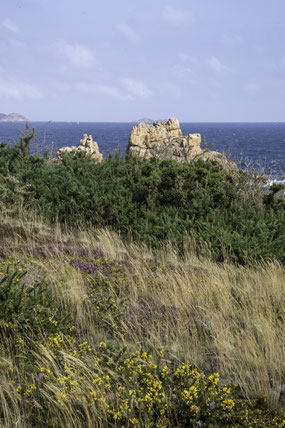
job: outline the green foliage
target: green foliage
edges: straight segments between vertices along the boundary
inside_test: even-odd
[[[28,333],[31,340],[35,340],[45,332],[51,334],[59,328],[61,328],[65,331],[69,326],[71,318],[71,314],[67,311],[64,316],[60,308],[51,306],[51,302],[54,298],[51,289],[44,280],[28,285],[25,281],[26,272],[21,269],[23,268],[18,267],[18,263],[8,262],[2,262],[2,267],[6,267],[6,272],[1,272],[0,281],[0,331],[2,335],[9,336],[20,337],[22,333]]]
[[[115,285],[116,275],[112,274],[112,282],[113,286],[110,286],[110,279],[106,276],[101,275],[93,277],[88,274],[88,297],[85,302],[84,309],[85,310],[92,313],[92,324],[98,328],[106,332],[115,337],[124,333],[123,324],[123,319],[125,307],[126,297],[119,299],[116,293]],[[120,285],[124,284],[121,277],[117,278]]]
[[[283,193],[284,196],[285,189],[285,185],[281,183],[273,183],[270,187],[270,192],[264,196],[263,200],[265,205],[271,207],[277,207],[281,209],[285,210],[285,198],[276,198],[276,195]]]
[[[60,165],[36,155],[29,155],[21,142],[13,148],[4,146],[0,154],[0,204],[11,207],[20,202],[24,209],[32,209],[46,219],[52,222],[58,221],[74,227],[109,227],[125,236],[155,247],[167,240],[177,245],[182,253],[190,237],[195,238],[197,251],[207,246],[215,260],[220,261],[227,259],[240,263],[258,259],[275,259],[285,262],[285,240],[284,199],[276,199],[275,195],[280,189],[274,186],[268,194],[257,189],[260,196],[258,200],[249,196],[252,191],[252,182],[249,176],[241,171],[228,171],[215,162],[199,160],[191,164],[180,164],[172,160],[144,159],[130,157],[112,156],[100,163],[94,163],[92,159],[83,153],[70,153],[65,155]],[[24,195],[14,191],[11,177],[29,193]]]
[[[70,259],[70,263],[82,273],[86,289],[84,317],[95,315],[92,321],[81,323],[71,305],[66,304],[55,291],[56,287],[60,289],[60,283],[47,285],[44,280],[28,285],[25,281],[28,275],[20,266],[20,261],[7,260],[0,263],[0,361],[1,391],[0,426],[9,426],[7,415],[16,418],[21,426],[32,427],[88,426],[103,427],[158,427],[162,428],[181,427],[217,427],[221,426],[250,427],[284,427],[285,411],[271,408],[267,403],[267,396],[260,395],[254,400],[244,396],[238,386],[223,382],[218,373],[205,373],[187,361],[176,360],[174,353],[153,347],[146,349],[144,343],[130,343],[128,336],[123,343],[121,328],[127,301],[120,298],[125,292],[124,288],[128,281],[119,262],[100,258],[95,261],[90,259]],[[99,342],[96,332],[105,329],[107,340]],[[14,359],[11,359],[11,349],[14,342]],[[237,304],[242,304],[242,300],[236,295]]]
[[[1,313],[1,318],[4,317],[7,321],[11,316],[19,314],[23,302],[24,288],[23,282],[19,287],[14,285],[21,281],[25,273],[20,270],[14,270],[11,274],[9,271],[10,266],[8,266],[6,275],[3,276],[0,282],[0,291]]]
[[[129,427],[151,427],[170,428],[174,426],[182,428],[202,426],[213,427],[224,426],[247,427],[284,427],[284,412],[270,409],[266,404],[266,396],[258,400],[250,401],[241,396],[236,385],[220,384],[219,372],[207,376],[188,362],[178,364],[165,359],[163,351],[155,352],[153,357],[150,351],[138,350],[135,354],[124,349],[101,342],[93,351],[84,341],[81,353],[75,358],[70,357],[69,364],[58,359],[56,365],[45,365],[34,371],[34,376],[17,384],[17,398],[20,409],[24,409],[28,426],[39,427],[51,427],[62,426],[62,414],[69,417],[68,423],[76,416],[77,426],[88,426],[88,421],[93,420],[93,426],[100,427],[104,426]],[[72,353],[61,341],[60,346],[66,353]],[[15,383],[13,373],[9,373],[11,384]],[[87,371],[86,362],[91,363]]]

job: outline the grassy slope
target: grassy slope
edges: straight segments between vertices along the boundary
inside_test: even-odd
[[[2,426],[40,427],[44,426],[65,427],[146,426],[150,427],[197,426],[284,426],[281,408],[284,403],[282,388],[284,384],[285,300],[284,268],[276,261],[244,267],[228,264],[217,264],[208,259],[199,259],[189,251],[182,259],[170,244],[155,252],[133,243],[125,244],[116,234],[103,230],[62,232],[59,227],[51,228],[41,223],[14,222],[3,219],[0,228],[2,265],[1,269],[0,346],[0,368],[2,381],[0,421]],[[234,393],[221,385],[230,383],[239,384]],[[194,367],[182,364],[188,360]]]

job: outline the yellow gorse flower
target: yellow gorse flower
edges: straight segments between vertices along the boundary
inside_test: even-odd
[[[106,349],[107,347],[106,343],[104,342],[100,342],[99,347],[101,349]]]
[[[229,411],[233,408],[235,404],[233,400],[231,399],[227,399],[229,400],[224,400],[221,402],[221,406],[223,410],[229,410]]]

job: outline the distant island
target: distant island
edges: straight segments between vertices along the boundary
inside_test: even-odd
[[[19,122],[26,121],[30,120],[28,119],[24,116],[17,113],[11,113],[7,115],[2,113],[0,113],[0,122]]]
[[[147,118],[143,118],[138,120],[133,121],[133,123],[139,123],[143,122],[144,123],[151,124],[155,122],[153,119]]]

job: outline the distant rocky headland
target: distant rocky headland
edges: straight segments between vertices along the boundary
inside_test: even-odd
[[[142,122],[147,124],[151,124],[155,121],[153,119],[145,117],[146,118],[139,119],[131,122],[134,123],[140,123]]]
[[[24,116],[17,113],[12,113],[5,115],[7,114],[0,113],[0,122],[19,122],[26,121],[30,120],[28,119]]]

